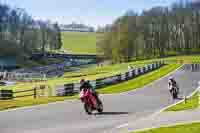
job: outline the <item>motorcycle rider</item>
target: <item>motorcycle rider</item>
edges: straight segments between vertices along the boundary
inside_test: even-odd
[[[90,89],[92,93],[92,94],[95,98],[98,104],[99,102],[100,104],[100,100],[97,93],[90,83],[89,79],[88,81],[85,81],[83,78],[80,82],[81,86],[80,87],[80,91],[83,89]]]
[[[179,88],[177,83],[173,77],[170,77],[168,83],[168,88],[171,94],[174,88],[175,90],[176,88],[176,92],[179,93]]]
[[[86,83],[84,79],[81,79],[80,84],[80,91],[81,93],[82,89],[86,89],[87,88]]]

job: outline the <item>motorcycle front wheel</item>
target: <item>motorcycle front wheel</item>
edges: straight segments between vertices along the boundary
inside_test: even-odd
[[[92,113],[92,109],[89,105],[85,103],[84,106],[85,112],[89,115],[93,114]]]

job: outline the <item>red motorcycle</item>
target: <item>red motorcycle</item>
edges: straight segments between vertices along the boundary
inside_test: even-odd
[[[84,108],[87,114],[90,114],[88,115],[92,114],[92,111],[96,110],[100,113],[104,112],[103,111],[103,105],[101,101],[99,99],[97,102],[97,100],[93,95],[90,89],[82,89],[82,91],[80,93],[80,98],[81,100],[84,104]]]

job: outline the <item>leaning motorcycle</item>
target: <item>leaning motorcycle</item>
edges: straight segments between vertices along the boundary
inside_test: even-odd
[[[179,98],[178,97],[179,89],[177,87],[173,87],[170,91],[173,99]]]
[[[90,114],[88,115],[92,114],[92,112],[96,110],[100,113],[104,112],[103,111],[103,105],[101,101],[99,99],[97,102],[97,100],[93,95],[90,89],[82,89],[82,91],[80,93],[80,98],[81,100],[84,104],[84,108],[87,114]]]

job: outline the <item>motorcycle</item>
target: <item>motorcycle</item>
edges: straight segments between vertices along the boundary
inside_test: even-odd
[[[90,114],[88,115],[92,114],[93,111],[96,110],[100,113],[104,112],[103,111],[103,105],[101,101],[99,99],[97,102],[97,100],[93,95],[90,89],[82,89],[82,91],[80,93],[80,98],[81,100],[84,104],[84,108],[87,114]]]

